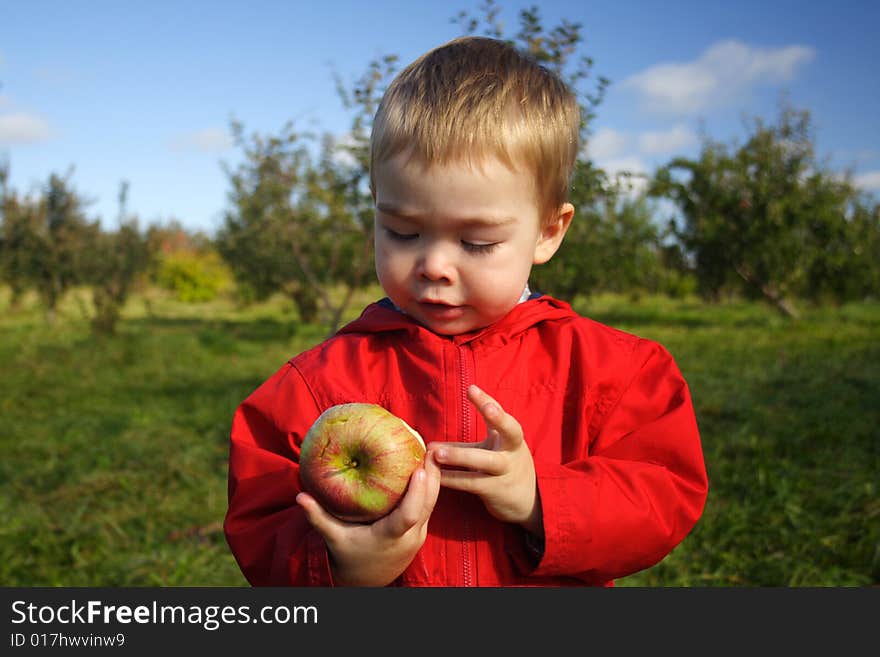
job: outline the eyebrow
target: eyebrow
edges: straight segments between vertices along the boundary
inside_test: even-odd
[[[515,217],[496,216],[494,217],[467,217],[457,218],[456,221],[467,227],[476,226],[503,226],[517,222]],[[419,214],[389,203],[380,202],[376,204],[376,209],[381,212],[387,214],[406,220],[418,221],[421,217]]]

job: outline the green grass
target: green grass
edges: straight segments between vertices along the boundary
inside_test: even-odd
[[[299,324],[289,304],[279,299],[243,311],[223,301],[197,305],[178,304],[154,292],[130,301],[116,337],[97,339],[91,335],[79,292],[72,293],[51,326],[32,300],[13,311],[0,291],[0,515],[0,584],[8,586],[187,586],[246,585],[224,541],[221,525],[226,503],[227,432],[235,406],[286,359],[322,339],[323,329]],[[580,312],[667,345],[689,381],[697,412],[710,479],[710,493],[702,520],[680,546],[659,565],[619,581],[620,586],[860,586],[880,583],[880,431],[880,303],[805,310],[803,320],[790,323],[760,305],[744,303],[704,306],[698,302],[648,298],[635,303],[620,297],[600,297],[575,303]],[[375,289],[364,294],[361,303],[377,296]]]

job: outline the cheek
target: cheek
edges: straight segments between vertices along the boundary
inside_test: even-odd
[[[375,267],[377,275],[382,283],[401,278],[406,270],[405,258],[402,257],[399,251],[389,247],[381,242],[377,242],[375,252]]]
[[[484,302],[491,305],[508,303],[510,299],[518,299],[527,281],[531,269],[530,261],[526,262],[520,254],[509,254],[495,262],[469,268],[467,278],[469,286],[472,292],[482,298]]]

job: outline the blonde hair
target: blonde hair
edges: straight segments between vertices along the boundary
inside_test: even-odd
[[[545,220],[568,199],[569,181],[579,148],[580,110],[575,94],[559,77],[513,46],[503,41],[484,37],[463,37],[449,42],[423,55],[400,72],[386,90],[373,122],[370,154],[371,186],[374,190],[373,172],[376,166],[402,153],[426,165],[466,162],[478,165],[484,158],[494,156],[513,170],[523,166],[534,175],[538,205]]]

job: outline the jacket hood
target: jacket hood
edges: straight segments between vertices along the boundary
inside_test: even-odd
[[[372,303],[366,307],[360,316],[340,329],[337,334],[362,333],[376,333],[401,331],[413,334],[423,334],[422,339],[446,339],[458,344],[477,342],[494,342],[498,340],[505,342],[523,331],[543,322],[567,318],[576,318],[577,316],[568,303],[546,295],[538,295],[516,305],[506,316],[489,326],[473,331],[457,335],[447,336],[436,334],[423,326],[411,317],[395,308],[388,298]]]

